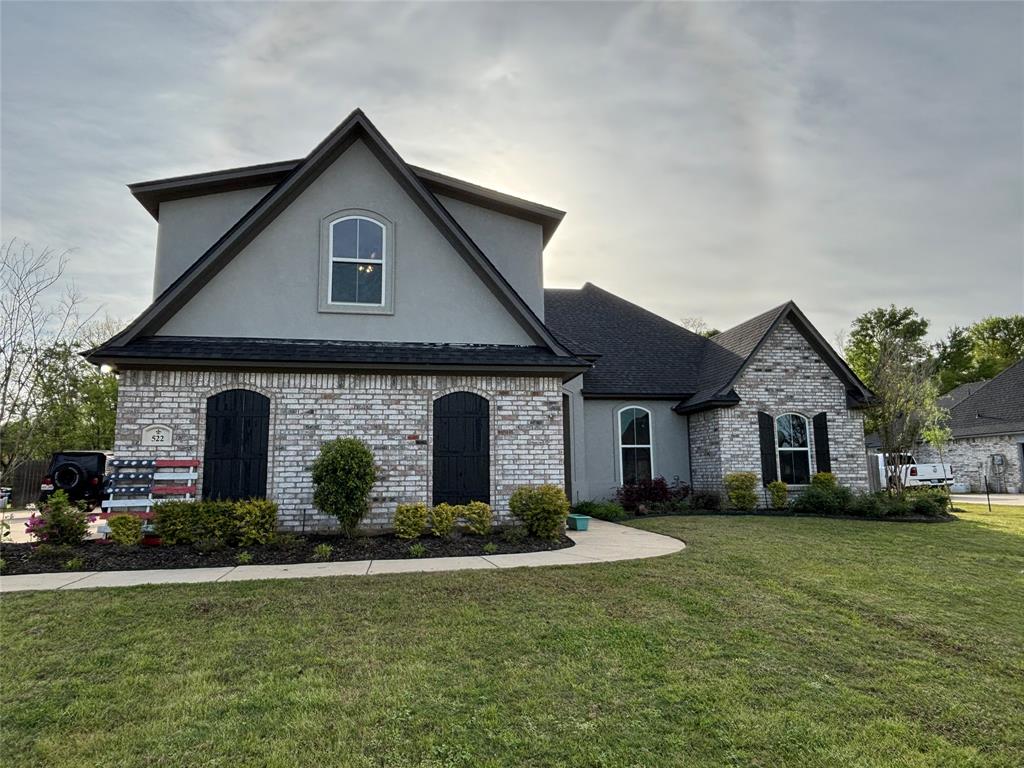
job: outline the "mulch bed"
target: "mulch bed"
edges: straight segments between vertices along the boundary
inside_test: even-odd
[[[239,566],[237,555],[247,551],[252,557],[249,565],[314,563],[314,548],[325,543],[334,548],[328,561],[352,561],[378,559],[412,559],[409,549],[414,542],[402,540],[392,535],[347,539],[337,536],[294,536],[293,546],[267,545],[233,547],[203,552],[191,545],[145,547],[141,546],[125,547],[106,541],[87,541],[74,547],[43,548],[44,556],[34,552],[38,544],[0,544],[0,558],[4,559],[3,575],[77,571],[102,571]],[[558,540],[527,538],[515,541],[506,539],[500,532],[488,536],[458,535],[443,539],[428,536],[415,540],[427,550],[423,557],[445,557],[519,553],[556,550],[573,546],[574,542],[563,534]],[[484,552],[488,542],[498,547],[495,552]],[[77,558],[82,560],[67,569],[65,564]]]
[[[935,523],[950,522],[960,519],[952,513],[937,516],[908,515],[887,517],[799,513],[786,510],[758,509],[753,511],[733,510],[694,510],[680,511],[648,512],[641,514],[627,513],[626,517],[613,521],[619,523],[631,520],[640,520],[648,518],[678,516],[734,516],[785,517],[814,518],[877,522]]]

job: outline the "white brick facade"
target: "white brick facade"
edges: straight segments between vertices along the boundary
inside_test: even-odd
[[[985,488],[985,476],[988,475],[989,490],[993,492],[1013,492],[1012,488],[1024,488],[1024,476],[1021,464],[1021,445],[1024,441],[1024,435],[1012,435],[969,437],[954,440],[942,450],[941,461],[952,465],[954,481],[969,483],[973,492],[983,492]],[[920,463],[940,462],[939,452],[927,444],[916,447],[914,456]],[[993,455],[1003,455],[1003,470],[1001,475],[991,461]]]
[[[342,436],[363,439],[373,452],[379,471],[364,528],[373,529],[389,528],[397,503],[431,500],[433,400],[452,391],[472,391],[490,401],[491,502],[497,519],[507,518],[509,496],[518,486],[563,482],[561,380],[556,377],[257,372],[125,370],[120,377],[115,452],[125,458],[153,456],[155,452],[169,458],[203,458],[207,397],[230,388],[251,389],[270,398],[270,431],[266,495],[278,503],[280,527],[291,530],[319,530],[331,528],[334,521],[313,509],[310,466],[323,442]],[[150,424],[166,424],[174,428],[171,443],[159,449],[142,445],[142,429]]]
[[[720,408],[691,415],[689,421],[691,448],[691,475],[694,488],[723,491],[722,479],[725,474],[739,471],[755,472],[761,479],[761,461],[757,412],[765,411],[774,417],[786,413],[798,413],[810,420],[816,413],[827,412],[829,441],[832,470],[841,484],[859,490],[868,489],[862,413],[847,408],[845,386],[793,325],[786,320],[775,330],[749,364],[735,387],[742,403],[730,408]],[[813,433],[810,437],[811,474],[817,471]]]

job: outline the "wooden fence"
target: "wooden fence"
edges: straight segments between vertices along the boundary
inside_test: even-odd
[[[28,460],[20,464],[11,472],[5,476],[3,484],[12,487],[11,504],[14,509],[23,509],[27,504],[38,502],[40,491],[40,485],[50,463],[49,459]]]

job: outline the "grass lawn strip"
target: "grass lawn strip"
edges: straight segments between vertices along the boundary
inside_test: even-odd
[[[1024,728],[1018,710],[1024,695],[1024,508],[970,508],[947,525],[894,525],[808,518],[666,517],[631,524],[686,540],[688,549],[666,558],[587,566],[379,577],[143,587],[80,593],[24,593],[0,599],[7,649],[0,679],[6,705],[2,765],[227,765],[450,766],[551,765],[721,766],[725,765],[1018,766],[1024,762]]]

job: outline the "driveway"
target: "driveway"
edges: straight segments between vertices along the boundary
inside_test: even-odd
[[[982,493],[973,493],[969,494],[951,494],[951,498],[954,503],[976,504],[987,505],[989,497],[993,505],[1024,506],[1024,494],[992,494],[988,497]]]

